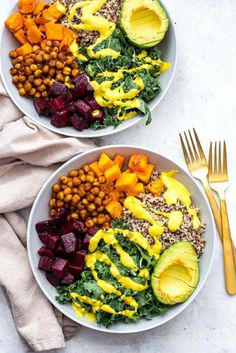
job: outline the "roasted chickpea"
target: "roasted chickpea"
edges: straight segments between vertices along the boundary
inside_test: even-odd
[[[84,175],[84,173],[83,169],[80,169],[78,172],[79,175]]]
[[[102,204],[102,199],[100,197],[96,197],[94,201],[94,202],[97,206],[101,206]]]
[[[80,178],[80,179],[83,183],[84,181],[85,183],[86,177],[85,175],[81,175]]]
[[[64,67],[63,72],[63,73],[65,76],[69,76],[71,73],[71,68],[67,67]]]
[[[64,190],[64,195],[71,194],[71,188],[70,187],[66,187]]]
[[[57,207],[61,207],[64,206],[64,202],[61,200],[57,200]]]
[[[88,213],[86,209],[84,209],[79,212],[81,218],[84,219],[85,219]]]
[[[19,63],[22,63],[23,61],[23,56],[18,56],[16,60],[18,64]]]
[[[74,194],[72,198],[71,202],[76,205],[80,200],[80,196],[78,194]]]
[[[73,187],[73,183],[70,179],[69,182],[67,184],[68,187],[72,188]]]
[[[106,214],[105,217],[107,222],[110,222],[111,220],[111,216],[108,214]]]
[[[56,215],[56,210],[55,209],[51,209],[49,213],[50,216],[53,217]]]
[[[72,194],[78,194],[78,188],[72,187]]]
[[[46,91],[43,91],[41,94],[43,95],[41,96],[45,98],[48,97],[48,92]]]
[[[23,84],[21,83],[19,83],[15,86],[19,89],[23,88]]]
[[[74,60],[74,57],[72,56],[67,56],[66,60],[66,64],[69,65],[71,65]]]
[[[26,76],[28,76],[32,74],[32,72],[28,66],[25,68],[25,72]]]
[[[59,191],[57,194],[57,199],[62,200],[64,199],[64,192],[63,191]]]
[[[78,76],[79,72],[79,70],[77,69],[72,69],[72,72],[71,73],[73,77],[74,77]]]
[[[82,204],[82,203],[78,203],[80,204],[76,207],[80,210],[81,210],[85,209],[85,205]]]
[[[59,47],[60,45],[60,41],[58,41],[54,40],[52,43],[53,47]]]
[[[108,199],[104,199],[102,202],[102,205],[105,206],[110,202],[109,197]]]
[[[72,219],[78,219],[79,217],[78,213],[76,212],[72,212],[74,213],[70,213],[72,214],[70,215]]]
[[[84,190],[87,191],[91,190],[92,186],[92,184],[90,183],[85,183],[84,186]]]
[[[54,68],[50,68],[49,72],[49,76],[52,77],[54,77],[55,73],[55,69]],[[54,81],[53,79],[53,83],[51,80],[50,83],[51,84],[53,84]]]
[[[38,91],[41,92],[45,91],[46,87],[44,84],[42,84],[38,86]]]
[[[25,60],[25,64],[30,67],[34,62],[33,58],[29,58]]]
[[[18,76],[14,76],[12,77],[12,81],[16,86],[19,82],[19,80]]]
[[[87,207],[88,211],[90,212],[94,212],[96,208],[96,207],[93,203],[89,203]]]
[[[32,86],[32,84],[30,82],[26,81],[24,85],[24,88],[27,92],[31,90]]]
[[[87,193],[83,190],[78,190],[78,194],[82,199],[86,194]]]
[[[66,60],[66,56],[65,53],[61,52],[59,53],[58,54],[58,60],[60,60],[62,62]]]
[[[54,198],[51,198],[49,201],[49,206],[51,207],[55,207],[56,205],[56,201],[58,201]]]
[[[44,80],[43,78],[43,82],[47,87],[49,85],[50,81],[50,79],[49,78],[45,78]]]
[[[55,183],[54,185],[53,183],[52,190],[57,193],[58,192],[61,190],[61,185],[59,183]]]
[[[84,198],[85,199],[81,199],[83,200],[81,201],[83,205],[87,206],[89,204],[88,200]]]
[[[107,222],[106,221],[103,225],[104,230],[105,229],[109,229],[110,228],[110,224]]]
[[[57,52],[53,51],[50,53],[50,58],[53,59],[57,59]],[[55,64],[56,66],[56,63]]]
[[[100,176],[98,177],[98,181],[100,184],[104,184],[106,181],[105,177],[104,176]]]
[[[64,65],[61,61],[57,60],[56,63],[56,68],[59,69],[63,69],[64,67]]]
[[[31,88],[31,90],[29,92],[30,95],[33,96],[36,94],[36,89],[35,88]]]
[[[73,180],[73,185],[75,186],[79,186],[81,183],[81,181],[78,177],[74,177]]]
[[[35,64],[31,64],[30,66],[30,70],[33,72],[35,72],[37,69],[37,65]]]
[[[56,65],[56,61],[54,60],[50,60],[48,64],[50,68],[54,68]]]
[[[103,207],[102,205],[98,207],[97,210],[99,213],[103,212],[104,210],[104,205]]]
[[[84,165],[83,167],[83,171],[86,173],[87,173],[91,170],[90,169],[89,165]]]
[[[31,83],[35,82],[34,81],[34,75],[29,75],[28,77],[28,81]]]
[[[27,93],[26,92],[24,88],[20,88],[19,90],[19,94],[22,96],[23,96]]]
[[[105,215],[103,214],[99,214],[98,217],[98,224],[104,224],[106,221]]]
[[[67,176],[62,176],[59,178],[62,183],[63,184],[67,184],[67,183],[69,180]]]
[[[86,227],[90,228],[94,226],[94,222],[90,219],[91,220],[87,220],[85,224],[86,226]]]
[[[11,68],[10,71],[11,75],[16,75],[17,73],[18,72],[16,68]]]
[[[42,85],[42,79],[38,78],[36,78],[35,80],[34,78],[34,83],[35,87],[40,87],[38,86]]]
[[[48,53],[44,53],[43,56],[43,61],[47,62],[48,61],[50,60],[50,55]]]
[[[41,97],[41,93],[40,92],[36,92],[34,96],[36,98],[40,98]]]
[[[72,62],[73,63],[69,66],[73,69],[78,69],[78,65],[76,61]]]
[[[100,187],[101,186],[99,182],[96,180],[95,182],[94,180],[93,186],[96,187],[96,186]]]
[[[91,193],[95,195],[98,195],[100,191],[98,187],[95,187],[91,189]]]
[[[51,47],[50,47],[46,45],[44,49],[45,53],[48,53],[48,55],[51,51],[52,50]]]
[[[64,199],[65,202],[70,202],[72,198],[72,195],[71,194],[67,194]]]
[[[62,73],[58,73],[56,76],[56,81],[61,82],[63,82],[64,84],[65,79],[64,75]]]
[[[9,56],[12,58],[17,58],[18,56],[18,55],[17,51],[13,50],[12,49],[9,53]]]
[[[98,195],[102,200],[105,196],[105,192],[104,191],[100,191]]]
[[[78,171],[76,170],[72,170],[69,172],[69,176],[73,178],[78,176]]]
[[[37,45],[33,45],[33,52],[35,52],[41,48]]]
[[[94,223],[95,224],[97,224],[98,220],[97,217],[93,217],[92,220]]]
[[[86,182],[93,183],[94,181],[94,177],[91,175],[87,175],[86,178]]]
[[[18,64],[15,64],[15,67],[17,70],[21,68],[21,64],[20,63],[16,63]]]
[[[53,45],[51,40],[47,40],[46,42],[46,46],[51,47]]]
[[[42,77],[43,72],[41,71],[43,70],[37,69],[34,73],[35,77],[40,78],[38,77]]]
[[[87,197],[88,201],[92,202],[93,200],[94,202],[95,196],[94,195],[90,193],[90,195],[89,193]]]

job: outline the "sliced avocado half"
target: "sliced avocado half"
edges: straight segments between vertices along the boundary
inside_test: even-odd
[[[169,21],[166,13],[162,7],[158,0],[122,0],[120,21],[120,25],[130,42],[136,46],[143,48],[147,48],[152,47],[156,45],[161,42],[165,35],[168,29]]]
[[[199,271],[198,258],[195,250],[190,242],[177,242],[162,253],[156,265],[152,275],[151,282],[154,293],[159,301],[168,305],[174,305],[186,301],[196,288],[199,280]]]

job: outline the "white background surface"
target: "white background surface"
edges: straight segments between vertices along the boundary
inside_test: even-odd
[[[153,113],[153,123],[146,128],[141,124],[122,133],[97,141],[101,145],[120,143],[129,144],[138,144],[154,149],[184,166],[184,162],[178,139],[178,132],[195,126],[206,150],[210,139],[223,139],[227,140],[230,178],[231,182],[227,197],[231,224],[232,236],[236,242],[236,100],[236,0],[165,0],[164,2],[168,7],[176,23],[179,41],[179,61],[174,81],[166,97]],[[212,271],[206,284],[197,299],[178,317],[171,322],[159,328],[143,333],[118,336],[98,333],[82,327],[80,333],[70,341],[65,349],[50,351],[54,353],[122,353],[204,353],[236,353],[236,297],[230,297],[225,294],[222,259],[222,252],[220,243],[217,238],[215,258]],[[6,301],[1,291],[0,294],[0,353],[24,353],[24,348],[17,334]],[[0,18],[2,23],[8,6],[11,4],[12,0],[1,0],[0,9]]]

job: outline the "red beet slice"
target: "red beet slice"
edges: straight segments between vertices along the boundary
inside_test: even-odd
[[[64,277],[61,281],[61,284],[69,285],[73,283],[75,280],[75,279],[74,275],[73,275],[69,273],[68,273],[65,278]]]
[[[38,233],[39,238],[41,241],[42,242],[46,244],[47,244],[48,240],[48,232],[44,232],[42,233]]]
[[[93,110],[91,114],[90,119],[92,121],[102,121],[104,118],[104,114],[103,110],[99,109],[99,110],[97,109],[95,110]]]
[[[65,99],[63,97],[59,96],[60,97],[57,97],[50,102],[50,110],[52,114],[53,114],[66,108],[67,105]]]
[[[81,250],[77,252],[76,252],[74,256],[73,257],[73,262],[76,266],[83,267],[85,263],[85,258],[87,253],[86,250]]]
[[[48,281],[52,286],[57,287],[60,283],[60,279],[59,279],[56,277],[51,273],[46,273],[46,277]]]
[[[64,259],[60,258],[58,258],[54,260],[52,264],[52,271],[55,276],[60,279],[65,277],[67,270],[68,265],[68,261]]]
[[[36,111],[38,114],[39,115],[43,115],[49,117],[51,115],[49,107],[49,103],[50,103],[48,99],[44,98],[35,98],[33,101],[34,106]]]
[[[70,232],[70,233],[65,234],[61,236],[61,242],[65,249],[66,253],[70,254],[75,252],[76,250],[76,238],[74,234],[75,233]]]
[[[61,208],[61,209],[57,211],[55,217],[53,218],[59,221],[57,222],[65,222],[67,217],[69,213],[68,210],[64,209],[66,208]]]
[[[55,221],[53,220],[46,220],[44,221],[38,222],[36,225],[36,229],[38,233],[48,232],[54,230],[56,225],[55,226]]]
[[[60,241],[60,237],[58,235],[50,234],[48,236],[48,242],[47,244],[50,249],[54,250],[58,245]]]
[[[92,236],[88,234],[87,233],[81,243],[81,248],[87,250],[89,246],[90,240]]]
[[[64,248],[61,248],[63,247],[59,245],[54,251],[54,254],[58,256],[63,258],[68,256]]]
[[[83,270],[83,267],[77,265],[69,264],[68,268],[69,272],[73,274],[75,278],[76,279],[80,278],[81,274]]]
[[[88,120],[84,118],[83,118],[76,113],[73,113],[70,118],[70,121],[74,128],[78,130],[78,131],[82,131],[88,128],[89,128],[90,125]]]
[[[97,232],[99,229],[99,228],[95,226],[96,227],[92,227],[87,229],[87,233],[92,236],[94,236]]]
[[[92,114],[92,110],[90,106],[83,101],[83,100],[80,99],[78,100],[74,103],[74,106],[77,112],[83,117],[87,119],[91,118]]]
[[[73,233],[79,235],[85,235],[87,231],[87,229],[82,221],[79,221],[75,219],[71,219],[69,222],[65,223],[62,230],[62,234]]]
[[[42,246],[38,251],[38,253],[40,256],[44,256],[53,257],[53,253],[51,249],[45,246]]]
[[[102,110],[101,106],[99,105],[95,99],[95,98],[88,96],[89,97],[85,97],[85,99],[84,99],[87,104],[93,109],[91,110]]]
[[[62,83],[58,82],[54,82],[51,87],[49,91],[49,96],[59,97],[58,96],[65,98],[64,99],[68,101],[72,99],[72,96],[68,88]]]
[[[39,261],[38,266],[39,269],[46,271],[51,271],[52,267],[52,259],[46,256],[42,256]]]
[[[55,112],[52,116],[51,119],[51,125],[55,126],[56,127],[66,127],[69,121],[69,114],[68,109],[63,109],[63,110]]]

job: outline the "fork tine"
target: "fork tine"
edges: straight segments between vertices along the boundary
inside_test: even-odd
[[[222,166],[221,151],[221,141],[219,141],[218,144],[218,173],[222,174],[220,173],[222,173],[222,168],[223,170]]]
[[[189,165],[191,162],[187,151],[185,145],[181,134],[179,134],[181,144],[185,160],[187,165]]]
[[[197,134],[194,128],[193,129],[194,135],[196,140],[200,156],[203,161],[206,161],[206,158],[203,150],[199,139]]]
[[[217,142],[215,142],[214,149],[214,174],[217,174]]]
[[[212,162],[212,142],[210,142],[209,152],[208,161],[208,174],[210,177],[213,173]]]
[[[193,140],[190,130],[188,130],[188,131],[192,145],[194,152],[196,161],[199,161],[200,159],[199,155],[196,148],[196,145]]]
[[[189,142],[186,132],[184,132],[185,139],[187,144],[190,156],[192,163],[196,162],[195,161],[194,155],[193,154],[192,149]]]
[[[228,175],[227,166],[227,152],[226,147],[226,143],[224,140],[223,149],[223,173],[227,175]]]

